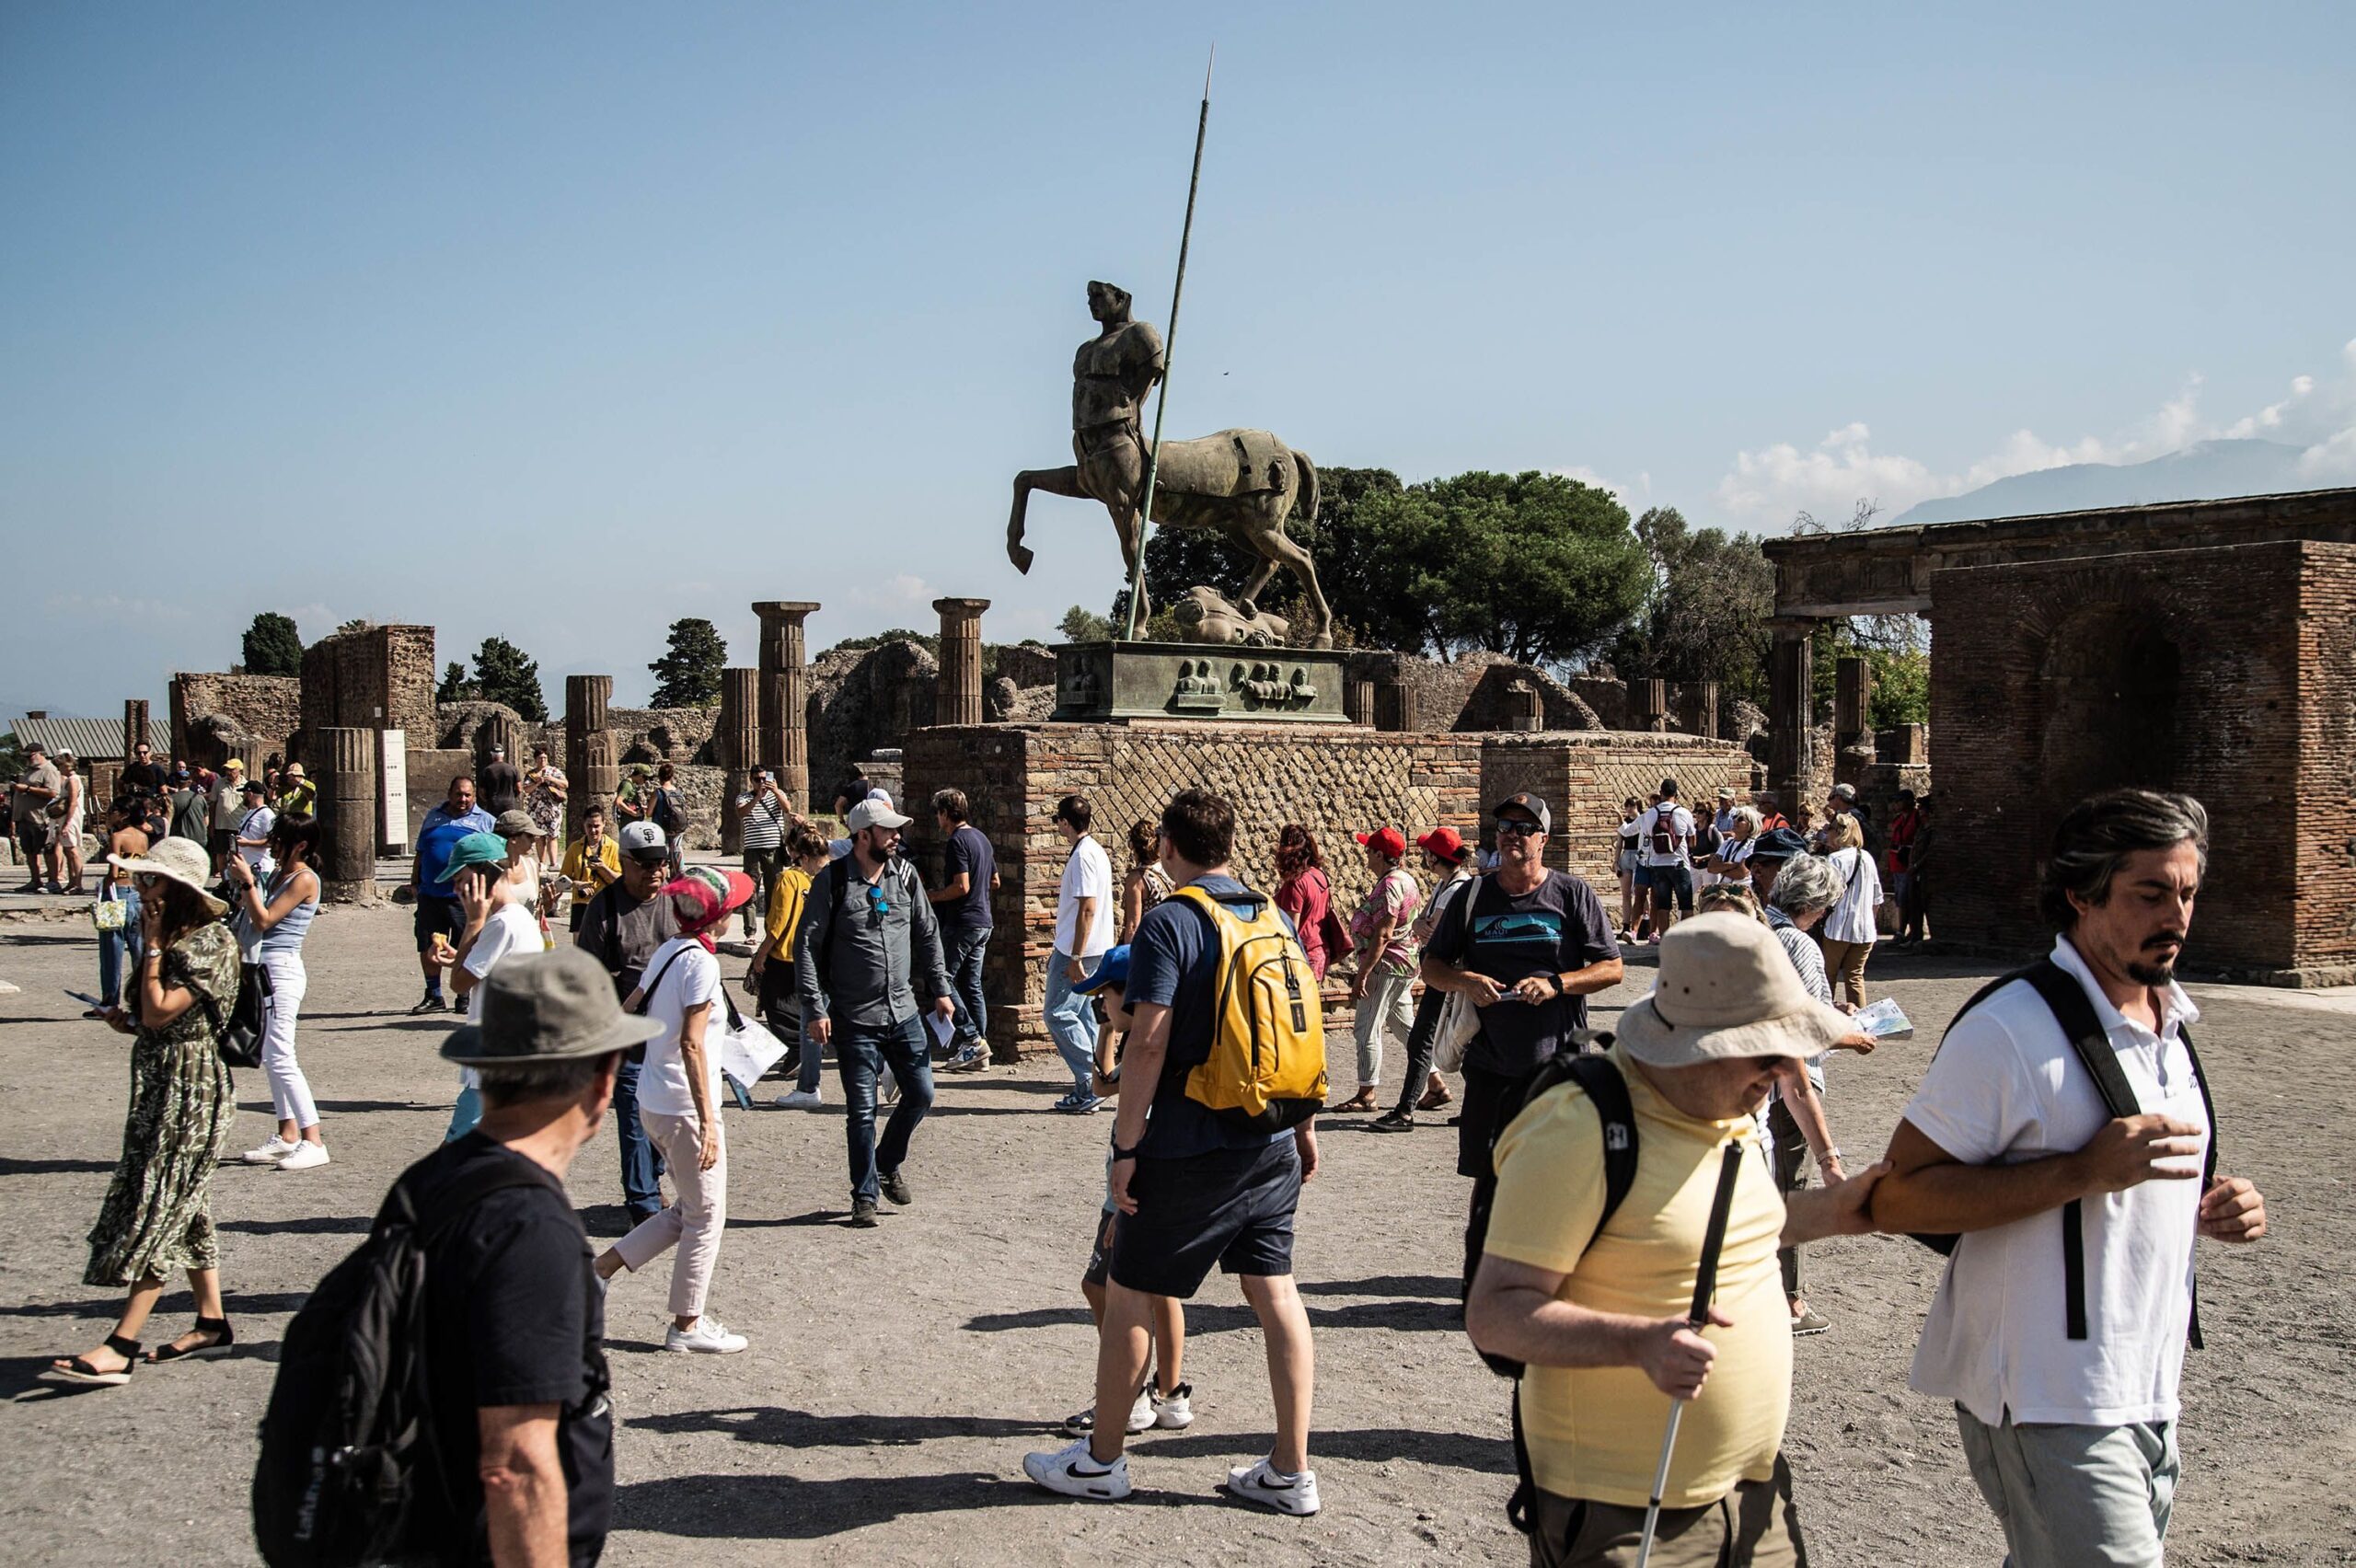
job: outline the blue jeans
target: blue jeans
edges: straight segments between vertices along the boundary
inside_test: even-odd
[[[1097,1022],[1091,997],[1078,994],[1067,975],[1070,956],[1057,951],[1049,958],[1044,1018],[1060,1057],[1073,1075],[1075,1096],[1090,1098],[1090,1085],[1096,1060]]]
[[[824,1048],[810,1037],[807,1027],[800,1030],[801,1056],[799,1060],[796,1089],[803,1092],[817,1092],[821,1087]]]
[[[611,1106],[619,1145],[620,1176],[626,1208],[634,1222],[642,1222],[663,1210],[658,1179],[663,1171],[662,1160],[647,1136],[639,1113],[638,1085],[642,1064],[625,1058],[618,1067]]]
[[[121,1003],[121,977],[126,955],[136,942],[141,918],[141,896],[135,886],[103,883],[98,900],[123,904],[125,907],[125,926],[121,931],[99,933],[99,995],[101,1006],[113,1007]]]
[[[853,1197],[873,1201],[879,1196],[879,1171],[896,1171],[905,1161],[913,1132],[928,1113],[935,1096],[922,1018],[914,1015],[897,1024],[865,1028],[837,1025],[833,1034],[847,1105],[846,1134]],[[879,1145],[874,1135],[876,1092],[880,1073],[887,1064],[898,1082],[900,1094]]]
[[[959,1050],[981,1043],[986,1033],[987,1008],[983,986],[984,961],[993,928],[986,927],[976,928],[943,928],[944,961],[949,974],[951,993],[956,1007],[952,1044]]]

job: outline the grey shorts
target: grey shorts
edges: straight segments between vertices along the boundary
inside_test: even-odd
[[[2159,1568],[2180,1464],[2174,1422],[2108,1426],[2008,1422],[1991,1427],[1958,1404],[1958,1418],[1963,1453],[1975,1482],[2004,1529],[2013,1568],[2073,1568],[2091,1562],[2131,1568]]]

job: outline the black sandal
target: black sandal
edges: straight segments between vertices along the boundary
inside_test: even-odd
[[[182,1359],[218,1358],[230,1355],[234,1350],[234,1332],[226,1318],[207,1318],[200,1315],[195,1320],[195,1332],[218,1336],[205,1344],[183,1350],[171,1343],[162,1345],[149,1355],[149,1361],[159,1365]]]
[[[110,1333],[104,1345],[124,1358],[125,1366],[119,1371],[100,1371],[83,1356],[74,1356],[62,1366],[52,1365],[39,1376],[49,1380],[91,1386],[120,1386],[128,1382],[140,1361],[141,1343]]]

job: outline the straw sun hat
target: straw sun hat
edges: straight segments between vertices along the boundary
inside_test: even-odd
[[[1654,992],[1625,1009],[1615,1029],[1616,1041],[1632,1057],[1649,1066],[1676,1068],[1718,1060],[1762,1056],[1813,1057],[1855,1031],[1849,1018],[1810,995],[1772,929],[1753,918],[1729,912],[1701,915],[1676,924],[1660,942],[1658,976]]]
[[[144,856],[129,857],[109,854],[108,863],[131,874],[160,876],[183,884],[198,894],[210,915],[217,917],[226,913],[229,905],[205,890],[210,871],[209,859],[203,847],[186,838],[167,837],[155,844]]]

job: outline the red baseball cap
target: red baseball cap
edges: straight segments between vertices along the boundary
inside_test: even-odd
[[[1397,829],[1388,825],[1368,833],[1357,834],[1353,836],[1358,844],[1370,847],[1394,860],[1403,859],[1406,847],[1405,836]]]
[[[1458,832],[1452,828],[1442,825],[1416,838],[1417,846],[1451,865],[1461,864],[1465,853],[1465,847]]]

